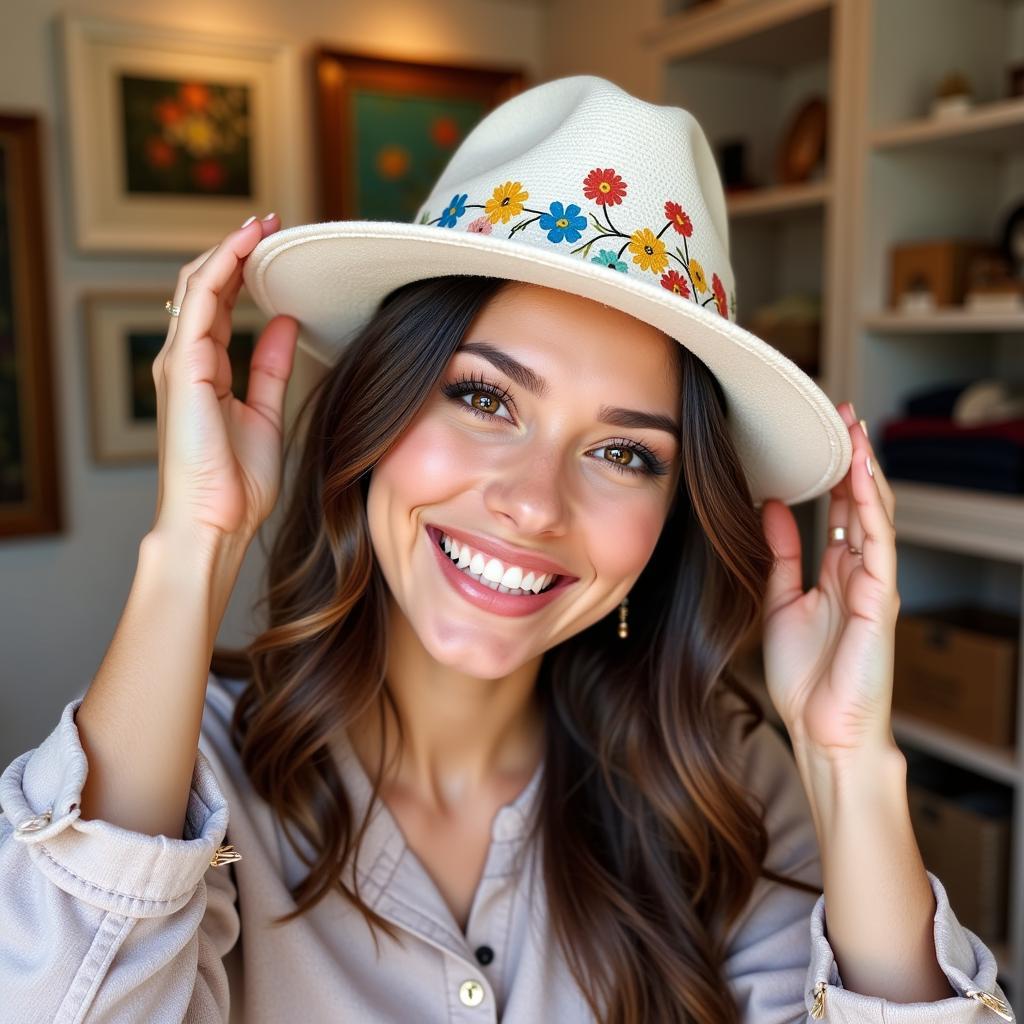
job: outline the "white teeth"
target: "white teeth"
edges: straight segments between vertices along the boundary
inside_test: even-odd
[[[507,569],[501,561],[474,551],[469,546],[441,533],[441,546],[458,568],[469,571],[484,585],[504,593],[512,592],[523,593],[531,592],[537,594],[548,586],[554,578],[555,574],[539,574],[531,570],[524,575],[521,567],[511,565]]]
[[[523,571],[517,566],[513,566],[506,570],[500,581],[503,588],[519,588],[522,583]]]

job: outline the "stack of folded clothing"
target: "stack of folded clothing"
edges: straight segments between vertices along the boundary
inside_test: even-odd
[[[1016,494],[1024,494],[1024,380],[1012,383],[993,379],[984,379],[943,386],[913,395],[904,402],[903,417],[886,421],[878,448],[887,477],[973,489]]]

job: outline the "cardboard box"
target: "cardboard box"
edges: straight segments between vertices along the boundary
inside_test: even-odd
[[[900,310],[903,296],[907,293],[928,293],[937,308],[962,305],[969,283],[968,271],[972,260],[978,255],[992,255],[993,249],[991,243],[950,239],[896,244],[891,249],[890,307]]]
[[[918,613],[901,613],[896,622],[893,708],[979,741],[999,747],[1012,747],[1016,740],[1016,727],[1020,624],[1017,617],[970,606],[958,606]]]
[[[909,806],[915,833],[925,866],[942,881],[954,912],[962,924],[974,932],[987,944],[1006,942],[1008,929],[1009,879],[1012,798],[1007,793],[1004,804],[992,791],[968,793],[952,798],[908,781]]]

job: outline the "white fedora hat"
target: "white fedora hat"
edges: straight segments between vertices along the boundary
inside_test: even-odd
[[[727,400],[727,421],[756,506],[769,497],[791,505],[823,494],[845,477],[853,454],[848,429],[827,395],[786,356],[736,323],[735,281],[730,261],[725,196],[712,151],[698,122],[684,109],[647,103],[598,76],[573,76],[544,83],[510,98],[483,118],[461,143],[412,223],[380,221],[321,222],[284,228],[261,240],[244,263],[244,284],[266,315],[288,314],[300,322],[299,345],[322,364],[332,364],[345,344],[371,319],[384,295],[414,279],[459,274],[499,277],[565,290],[614,307],[658,328],[698,356],[719,381]]]

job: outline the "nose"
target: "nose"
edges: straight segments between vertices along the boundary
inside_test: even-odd
[[[494,474],[484,490],[484,502],[487,509],[500,519],[509,521],[511,528],[524,535],[561,534],[565,532],[568,505],[565,475],[555,451],[539,452],[536,447],[526,446],[515,458],[504,461],[499,472]]]

